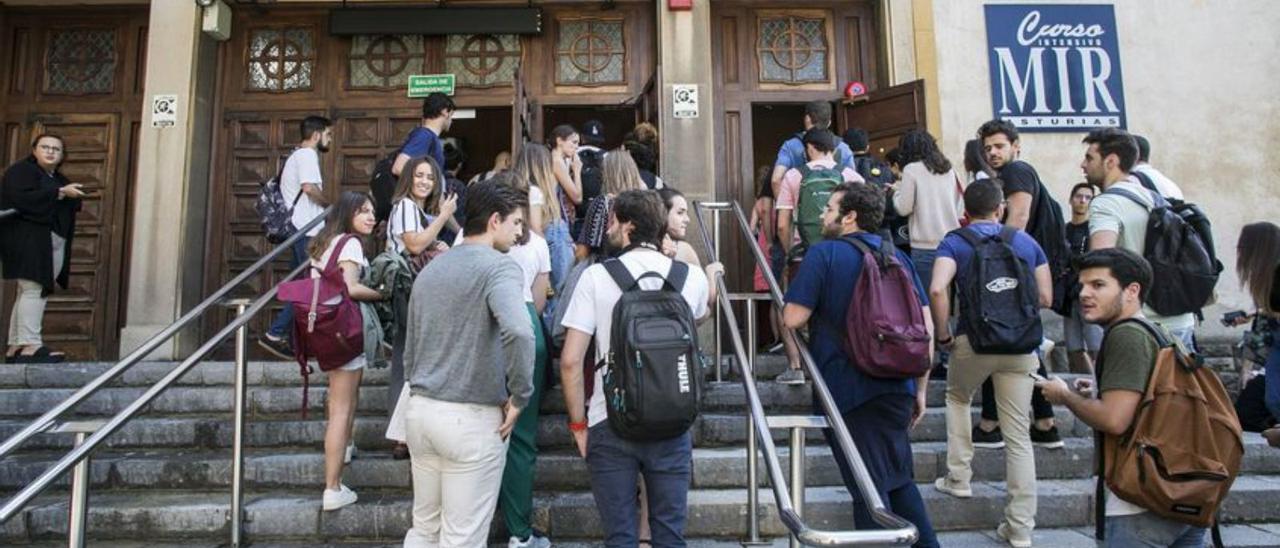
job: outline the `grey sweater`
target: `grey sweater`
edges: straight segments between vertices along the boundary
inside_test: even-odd
[[[461,244],[435,259],[415,279],[409,304],[404,362],[412,394],[443,401],[502,406],[510,396],[516,407],[525,408],[533,392],[532,378],[535,355],[534,333],[521,289],[522,275],[518,265],[502,253],[486,245]]]

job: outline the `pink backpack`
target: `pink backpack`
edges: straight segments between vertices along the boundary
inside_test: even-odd
[[[891,241],[885,238],[878,253],[872,250],[863,242],[852,236],[839,239],[852,245],[862,254],[863,266],[847,309],[845,331],[845,351],[855,367],[868,376],[886,379],[918,378],[930,369],[929,338],[921,305],[910,272],[898,259]]]
[[[310,368],[307,363],[308,358],[314,358],[322,371],[330,371],[345,365],[364,352],[363,323],[360,305],[350,298],[342,271],[338,264],[338,258],[343,248],[355,236],[345,235],[340,237],[319,277],[298,279],[281,284],[276,298],[292,307],[294,314],[293,344],[295,357],[299,364],[304,378],[304,391]],[[327,304],[336,297],[341,297],[336,304]],[[306,408],[306,398],[304,393],[304,413]]]

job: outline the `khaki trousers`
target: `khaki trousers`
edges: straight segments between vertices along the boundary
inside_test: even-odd
[[[968,488],[972,477],[971,463],[974,453],[972,438],[972,401],[974,393],[988,376],[994,384],[1000,426],[1005,442],[1006,481],[1009,500],[1005,509],[1005,518],[1014,529],[1029,535],[1034,528],[1037,505],[1035,462],[1030,437],[1030,403],[1035,382],[1028,374],[1038,369],[1036,354],[1010,355],[976,354],[964,335],[957,339],[948,370],[946,398],[947,452],[948,473],[952,481]]]
[[[10,346],[43,346],[42,331],[43,317],[48,299],[42,295],[43,285],[33,280],[17,279],[17,295],[11,314],[8,342]],[[55,278],[62,265],[66,240],[56,234],[52,234],[52,255]]]

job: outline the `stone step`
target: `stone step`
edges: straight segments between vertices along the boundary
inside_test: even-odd
[[[103,451],[92,459],[91,479],[95,492],[104,489],[213,489],[230,486],[230,452],[225,450],[176,450]],[[246,453],[245,480],[249,489],[306,489],[323,483],[323,455],[318,449],[282,448],[274,450],[252,449]],[[694,449],[692,461],[692,484],[693,488],[720,489],[743,487],[747,474],[746,450],[740,447]],[[344,483],[355,489],[409,489],[410,483],[409,461],[391,460],[387,451],[362,451],[344,472]],[[1035,448],[1038,479],[1076,479],[1092,477],[1093,444],[1090,438],[1071,438],[1062,449]],[[543,492],[589,490],[589,476],[585,461],[573,452],[562,450],[541,453],[537,459],[536,489]],[[16,491],[30,482],[63,454],[54,452],[22,453],[0,460],[0,491]],[[1280,475],[1280,451],[1273,450],[1258,434],[1247,434],[1242,474]],[[829,446],[806,447],[807,486],[838,486],[843,484]],[[927,482],[946,474],[946,448],[944,442],[913,443],[915,480]],[[975,481],[995,481],[1005,478],[1004,450],[977,449],[972,463]],[[789,450],[780,447],[780,460],[785,474],[789,467]],[[768,486],[763,458],[759,463],[760,486]]]
[[[151,403],[147,411],[166,415],[229,412],[233,409],[234,391],[230,385],[201,386],[179,385],[170,387]],[[69,398],[78,389],[45,387],[41,388],[0,388],[0,417],[35,417]],[[304,391],[301,386],[263,385],[250,385],[247,390],[247,409],[249,416],[296,413],[302,409]],[[807,413],[812,409],[812,384],[786,385],[761,380],[755,388],[764,407],[771,412]],[[142,396],[146,389],[141,385],[103,388],[78,406],[74,411],[81,415],[112,415]],[[745,389],[740,381],[706,382],[702,409],[707,412],[740,412],[746,408]],[[388,408],[388,387],[384,384],[363,384],[360,390],[359,410],[373,415]],[[544,394],[540,408],[541,414],[562,414],[566,412],[562,388],[558,386]],[[328,390],[321,378],[310,389],[307,409],[323,413]],[[929,407],[945,406],[945,381],[930,381],[928,400]],[[980,389],[974,393],[974,405],[980,405],[981,393]],[[1062,375],[1069,380],[1077,375]]]
[[[1224,544],[1234,548],[1274,548],[1280,545],[1280,523],[1229,524],[1221,527]],[[1033,541],[1036,546],[1059,548],[1096,548],[1092,527],[1036,529],[1033,534]],[[1007,548],[1008,544],[995,536],[994,531],[944,531],[937,534],[940,544],[948,548]],[[255,548],[401,548],[400,542],[335,541],[321,542],[273,541],[253,543]],[[225,541],[202,540],[177,542],[146,542],[116,541],[94,542],[94,548],[223,548]],[[741,540],[693,538],[688,540],[688,548],[742,548]],[[558,548],[597,548],[600,541],[564,541],[557,538],[553,544]],[[788,539],[781,537],[765,537],[763,546],[774,548],[786,548],[789,544]],[[63,548],[67,542],[42,541],[24,545],[33,548]],[[489,548],[506,548],[507,542],[490,543]]]
[[[146,414],[133,420],[106,441],[107,447],[128,448],[197,448],[230,447],[233,427],[229,413],[215,414],[192,414],[156,417]],[[314,412],[304,419],[297,413],[253,417],[247,424],[246,444],[251,447],[320,446],[326,421],[322,412]],[[746,420],[741,414],[703,413],[693,427],[694,445],[700,447],[714,447],[746,444]],[[391,442],[384,438],[388,419],[380,410],[376,415],[357,415],[354,437],[359,446],[368,448],[389,447]],[[546,449],[567,448],[571,444],[566,415],[553,414],[539,416],[538,446]],[[929,408],[911,435],[912,441],[944,441],[946,432],[944,408]],[[1055,408],[1058,427],[1064,438],[1089,435],[1090,431],[1065,408]],[[42,434],[32,438],[25,447],[33,449],[71,446],[72,439],[70,435]],[[27,419],[0,419],[0,439],[8,438],[28,424]],[[784,430],[773,430],[775,442],[784,443],[789,433]],[[816,443],[824,439],[821,432],[809,429],[807,439]],[[976,408],[971,411],[976,422],[978,413]]]
[[[250,542],[295,539],[326,541],[330,539],[397,542],[410,525],[410,495],[362,490],[360,502],[335,512],[321,512],[319,489],[313,491],[251,492],[246,496],[246,533]],[[175,493],[104,493],[91,496],[88,536],[96,540],[207,538],[223,539],[227,533],[227,491]],[[1005,495],[1003,483],[974,483],[974,498],[959,499],[940,493],[927,484],[919,487],[936,529],[988,531],[1002,519]],[[690,491],[687,534],[694,537],[734,539],[746,531],[746,489],[698,489]],[[535,495],[534,525],[556,539],[599,539],[599,518],[592,496],[586,492]],[[1091,522],[1093,480],[1048,480],[1039,482],[1037,524],[1041,528],[1085,527]],[[1280,522],[1280,507],[1273,503],[1280,494],[1280,478],[1245,476],[1237,480],[1221,511],[1225,523]],[[67,517],[66,497],[44,497],[5,524],[0,535],[8,543],[64,536]],[[805,520],[815,528],[852,528],[851,495],[841,487],[819,487],[806,490]],[[781,536],[785,533],[774,508],[772,489],[760,491],[762,535]],[[495,534],[502,526],[495,523]]]

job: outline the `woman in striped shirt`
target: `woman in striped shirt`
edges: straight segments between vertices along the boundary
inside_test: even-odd
[[[457,207],[456,194],[440,195],[442,172],[434,159],[428,156],[411,159],[402,172],[392,200],[393,207],[388,220],[387,248],[396,252],[417,255],[432,247],[448,247],[440,237],[445,229],[456,230],[449,227]]]

